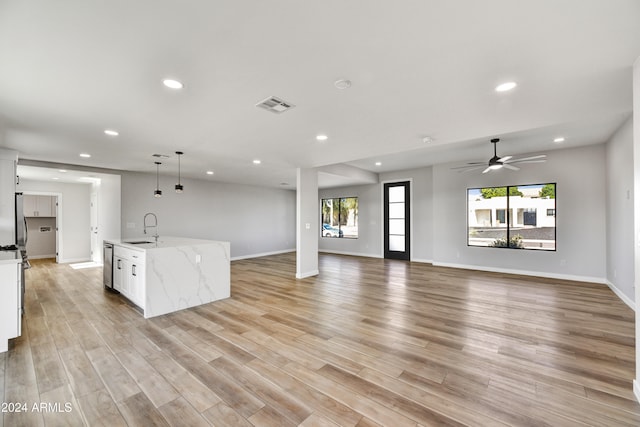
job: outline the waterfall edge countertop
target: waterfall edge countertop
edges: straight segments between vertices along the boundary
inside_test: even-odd
[[[191,246],[218,243],[229,243],[219,241],[169,236],[160,236],[156,242],[153,236],[146,235],[138,238],[116,239],[106,239],[105,242],[133,249],[142,250],[148,250],[186,246]]]
[[[159,236],[157,243],[151,235],[140,238],[114,239],[104,241],[114,245],[114,253],[113,274],[114,288],[141,308],[145,318],[149,318],[230,297],[230,242],[167,236]],[[121,286],[118,290],[116,283]]]

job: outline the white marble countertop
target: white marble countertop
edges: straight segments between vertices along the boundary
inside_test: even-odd
[[[17,250],[1,251],[0,252],[0,264],[2,264],[17,263],[22,262],[22,257],[20,251],[16,249]]]
[[[135,249],[143,251],[166,248],[173,248],[187,246],[194,246],[215,243],[220,243],[217,241],[169,236],[159,236],[157,243],[153,236],[145,236],[138,238],[116,239],[108,239],[104,242],[119,245],[131,249]],[[146,242],[144,243],[133,243],[131,242]]]

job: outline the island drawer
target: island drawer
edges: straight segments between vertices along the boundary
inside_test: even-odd
[[[144,251],[139,251],[115,245],[114,248],[114,257],[125,259],[134,262],[144,262],[145,256]]]

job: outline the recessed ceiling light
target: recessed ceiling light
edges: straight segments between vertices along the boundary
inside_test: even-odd
[[[164,79],[163,82],[164,85],[169,88],[174,89],[181,89],[185,86],[180,81],[172,79]]]
[[[320,134],[316,136],[316,139],[319,141],[326,141],[328,138],[328,136],[324,134]]]
[[[119,132],[115,130],[110,129],[106,129],[105,131],[104,129],[104,133],[109,136],[118,136],[119,134]]]
[[[59,180],[59,178],[57,177],[52,177],[52,180]]]
[[[429,136],[426,136],[422,138],[423,143],[429,143],[433,142],[433,138]]]
[[[383,164],[381,162],[377,162],[376,161],[375,166],[380,166]]]
[[[261,160],[257,159],[255,159],[254,161],[253,159],[253,164],[257,164],[255,165],[261,164]]]
[[[565,141],[565,138],[563,137],[558,137],[553,140],[554,143],[561,143]]]
[[[209,175],[213,175],[214,173],[214,171],[206,171],[206,174]]]
[[[497,86],[495,89],[498,92],[502,92],[509,91],[513,89],[517,86],[517,83],[513,82],[506,82]]]
[[[59,172],[61,173],[65,173],[68,171],[64,169],[60,169]]]
[[[346,79],[339,79],[334,82],[334,86],[338,89],[342,90],[347,89],[351,87],[352,83],[350,80]]]
[[[86,153],[82,153],[78,155],[81,157],[86,158],[90,158],[91,156],[90,154]]]

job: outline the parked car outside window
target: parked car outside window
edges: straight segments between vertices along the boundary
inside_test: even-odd
[[[322,235],[325,237],[343,237],[343,231],[328,224],[323,224],[323,228]]]

